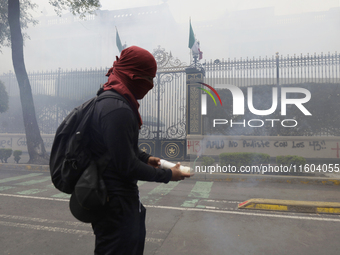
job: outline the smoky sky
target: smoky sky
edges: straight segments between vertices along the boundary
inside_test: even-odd
[[[190,64],[190,51],[188,47],[189,31],[189,18],[196,38],[200,43],[200,47],[203,55],[201,62],[219,59],[259,58],[272,57],[277,51],[281,55],[335,53],[338,49],[340,17],[339,0],[287,0],[283,1],[265,0],[237,0],[185,1],[175,0],[161,1],[157,0],[101,1],[101,11],[108,11],[104,15],[116,15],[118,18],[103,19],[100,13],[101,21],[94,24],[89,20],[76,20],[69,26],[62,26],[64,16],[60,18],[56,17],[52,7],[48,5],[47,1],[35,0],[39,6],[32,14],[39,20],[39,24],[26,30],[31,39],[25,42],[25,55],[26,67],[28,71],[39,71],[54,70],[58,68],[66,69],[110,67],[115,57],[119,52],[116,46],[115,27],[117,27],[123,44],[142,46],[151,52],[159,46],[164,49],[185,64]],[[5,47],[0,56],[0,74],[13,70],[10,49]],[[166,11],[166,15],[156,16],[158,20],[153,20],[152,15],[158,10]],[[49,27],[42,21],[42,17],[51,19],[55,15],[55,20],[50,21]],[[118,17],[120,11],[123,17]]]

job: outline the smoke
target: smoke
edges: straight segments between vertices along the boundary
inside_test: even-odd
[[[26,41],[25,48],[25,56],[26,66],[29,71],[38,71],[56,69],[60,67],[64,69],[110,67],[118,52],[115,41],[115,27],[117,27],[123,44],[141,46],[152,52],[159,45],[183,62],[190,63],[190,51],[188,47],[189,29],[189,19],[190,17],[195,36],[200,42],[203,58],[201,62],[218,59],[273,56],[277,51],[284,55],[321,53],[336,52],[340,35],[336,32],[338,27],[340,17],[338,1],[329,0],[307,1],[303,0],[293,1],[251,1],[247,0],[239,1],[230,0],[226,1],[165,1],[146,0],[142,1],[129,1],[125,4],[109,1],[101,1],[102,7],[95,16],[88,15],[86,20],[80,20],[67,12],[61,17],[55,16],[51,8],[42,1],[35,1],[41,5],[35,14],[39,21],[37,26],[29,28],[27,32],[31,39]],[[12,69],[10,50],[6,48],[2,54],[0,64],[0,74]]]

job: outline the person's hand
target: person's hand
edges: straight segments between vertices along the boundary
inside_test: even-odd
[[[180,169],[180,163],[178,163],[173,167],[171,168],[172,172],[172,176],[171,181],[177,181],[184,180],[184,178],[189,177],[190,177],[190,173],[183,173]]]
[[[161,163],[160,162],[160,158],[151,156],[150,158],[149,156],[148,163],[147,161],[148,165],[150,165],[154,167],[159,167]]]

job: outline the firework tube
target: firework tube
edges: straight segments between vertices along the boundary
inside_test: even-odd
[[[160,167],[164,169],[169,169],[175,166],[176,164],[170,162],[163,159],[160,159]],[[187,167],[180,165],[180,168],[181,172],[185,173],[189,173],[190,175],[190,167]]]

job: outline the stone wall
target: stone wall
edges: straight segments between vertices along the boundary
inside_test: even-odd
[[[288,155],[294,155],[314,159],[339,159],[340,149],[339,145],[340,141],[340,137],[318,137],[296,136],[246,136],[207,136],[191,135],[187,137],[187,154],[191,156],[200,155],[213,156],[217,156],[222,153],[237,152],[249,152],[264,153],[268,154],[272,157]]]
[[[26,138],[25,134],[19,134],[1,133],[0,136],[0,148],[10,148],[14,151],[15,150],[20,150],[24,153],[27,153],[27,149]],[[52,145],[54,138],[54,134],[41,134],[42,138],[44,142],[46,151],[50,153]]]

